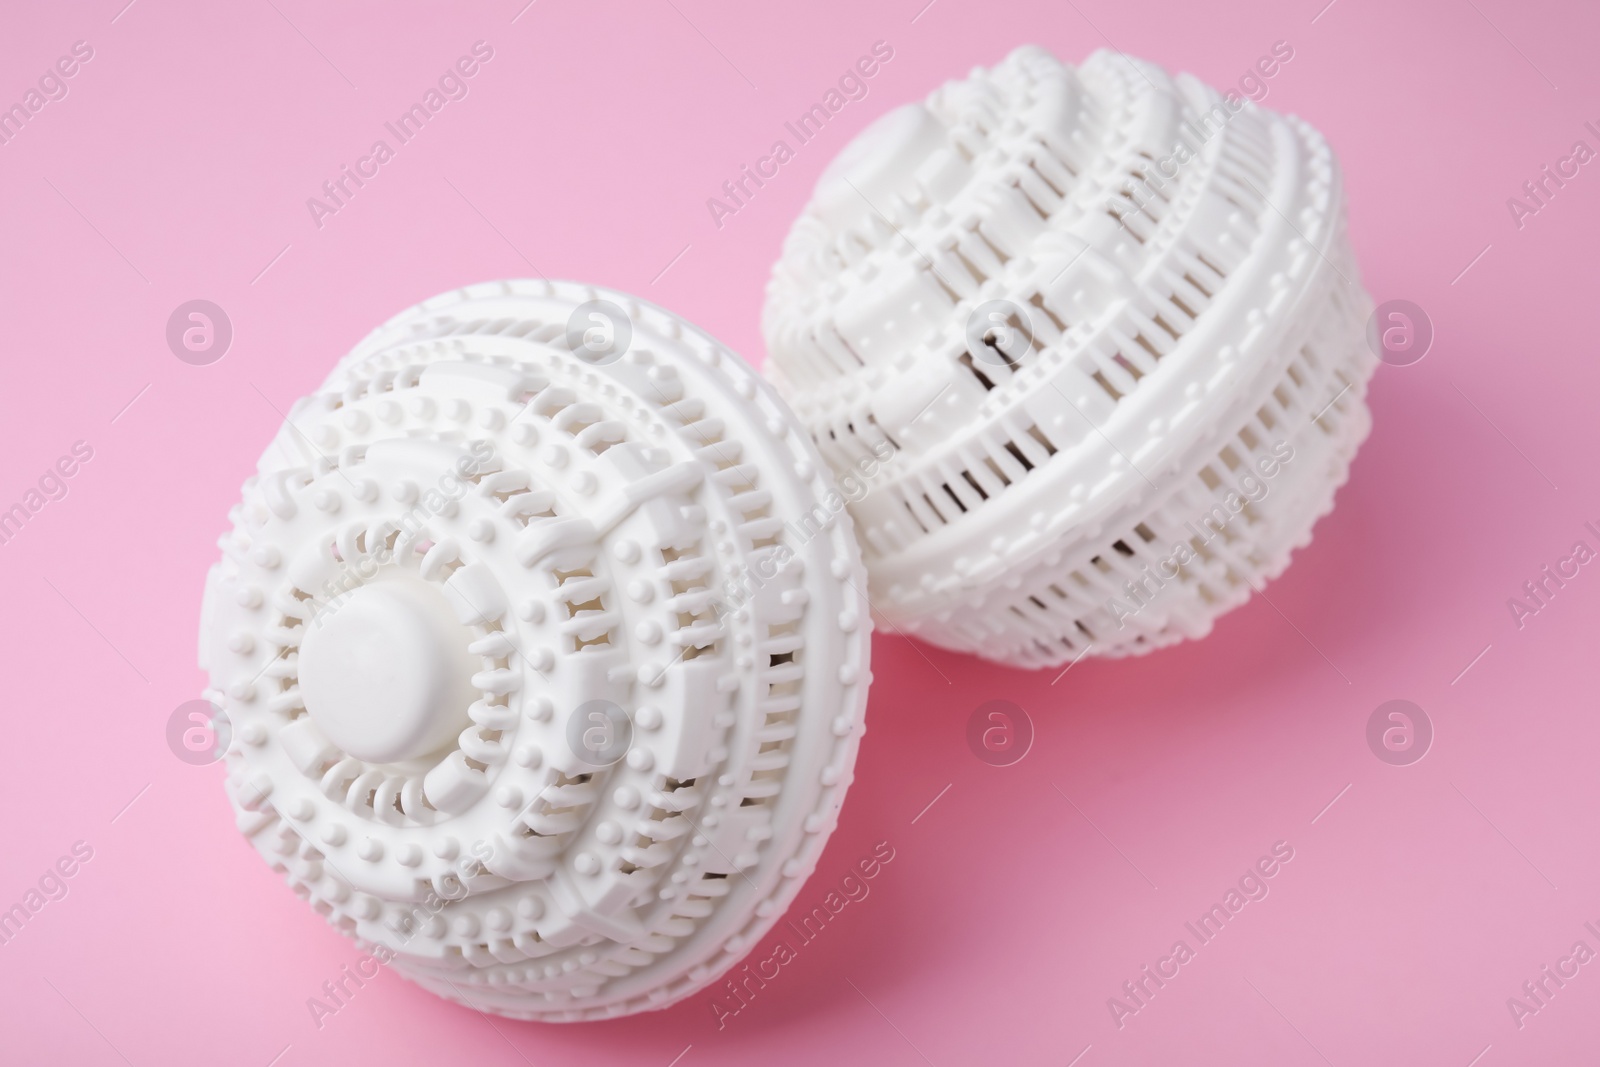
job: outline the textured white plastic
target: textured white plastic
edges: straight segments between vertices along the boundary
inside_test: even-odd
[[[825,464],[781,400],[738,357],[674,315],[623,294],[565,283],[519,281],[480,285],[441,296],[396,317],[359,344],[317,393],[298,402],[245,489],[206,589],[199,658],[232,725],[227,782],[241,831],[317,912],[406,975],[443,996],[510,1017],[564,1021],[609,1017],[667,1005],[708,984],[753,947],[811,873],[850,782],[863,722],[871,625],[857,545]]]
[[[869,573],[871,602],[898,630],[1005,663],[1044,668],[1091,654],[1134,654],[1208,632],[1214,619],[1281,572],[1331,502],[1370,423],[1364,388],[1378,362],[1363,340],[1370,307],[1347,243],[1343,186],[1329,146],[1307,125],[1116,53],[1097,52],[1076,70],[1032,46],[885,116],[861,134],[825,172],[775,266],[763,318],[769,373],[837,471],[872,471],[866,491],[851,504]]]

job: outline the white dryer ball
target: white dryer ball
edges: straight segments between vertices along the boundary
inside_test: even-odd
[[[773,273],[763,318],[771,375],[850,492],[875,606],[896,629],[1007,664],[1047,668],[1090,655],[1136,654],[1208,632],[1214,620],[1280,573],[1326,511],[1371,423],[1363,394],[1377,362],[1363,337],[1371,306],[1350,253],[1339,169],[1325,141],[1307,125],[1121,55],[1099,51],[1076,70],[1032,46],[881,118],[852,142],[822,176]]]
[[[362,342],[315,394],[298,402],[244,491],[206,586],[199,655],[214,701],[234,725],[226,781],[242,833],[319,915],[434,993],[508,1017],[561,1021],[603,1018],[666,1006],[709,984],[757,943],[814,867],[852,776],[868,682],[870,624],[856,539],[826,467],[788,409],[741,360],[683,319],[624,294],[567,283],[519,281],[479,285],[438,297],[393,319]]]

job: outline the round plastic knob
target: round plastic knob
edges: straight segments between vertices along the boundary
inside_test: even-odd
[[[757,944],[815,866],[850,782],[863,724],[871,627],[857,542],[828,467],[777,395],[735,355],[682,319],[623,294],[566,283],[520,281],[479,285],[440,296],[391,320],[356,347],[315,394],[298,402],[249,481],[206,585],[199,650],[213,700],[232,722],[227,785],[241,832],[298,894],[369,952],[440,995],[510,1017],[559,1021],[597,1019],[666,1006],[709,984]]]
[[[859,222],[876,201],[896,194],[916,180],[916,171],[926,158],[945,145],[944,129],[935,117],[919,102],[896,109],[879,118],[844,148],[819,177],[813,196],[812,210],[832,226],[841,230]]]
[[[454,618],[444,595],[424,581],[398,578],[354,589],[340,608],[312,619],[299,649],[299,682],[307,713],[330,741],[354,757],[371,763],[392,763],[416,759],[438,749],[470,725],[467,709],[474,696],[470,681],[474,669],[468,649],[473,635]]]
[[[1340,171],[1326,143],[1307,125],[1124,56],[1100,51],[1075,70],[1032,46],[883,118],[840,154],[790,233],[770,283],[763,317],[768,375],[790,402],[835,471],[864,483],[849,505],[862,539],[873,604],[898,630],[1008,664],[1046,668],[1091,655],[1139,654],[1208,631],[1216,619],[1280,572],[1331,503],[1370,424],[1364,388],[1378,362],[1363,338],[1370,307],[1349,248]]]

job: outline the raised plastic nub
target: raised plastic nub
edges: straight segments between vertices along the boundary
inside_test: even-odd
[[[330,740],[350,755],[370,763],[391,763],[419,758],[439,749],[469,725],[467,709],[477,694],[471,685],[472,661],[466,647],[471,637],[455,618],[443,593],[430,584],[407,580],[381,581],[358,588],[315,620],[302,643],[299,658],[300,687],[308,714]]]
[[[834,228],[850,228],[875,210],[889,213],[890,197],[913,184],[918,167],[947,141],[943,124],[920,102],[891,110],[871,124],[844,148],[819,177],[811,206],[818,216]]]

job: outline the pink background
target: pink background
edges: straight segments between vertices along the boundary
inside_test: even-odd
[[[434,5],[199,2],[95,0],[0,16],[0,101],[11,102],[80,38],[96,55],[0,155],[0,296],[8,349],[0,367],[0,509],[81,439],[95,455],[0,553],[0,600],[8,606],[0,907],[8,907],[80,839],[95,855],[0,954],[0,1060],[83,1064],[454,1063],[717,1064],[1576,1064],[1596,1054],[1600,962],[1590,964],[1519,1031],[1505,1001],[1600,922],[1600,782],[1595,773],[1600,567],[1589,566],[1519,631],[1505,602],[1600,520],[1595,310],[1600,164],[1591,164],[1519,231],[1505,201],[1600,123],[1599,10],[1579,2],[1486,0],[1192,3],[1005,3],[911,0],[760,5],[711,0],[603,4],[502,0]],[[1076,61],[1108,43],[1223,86],[1284,39],[1296,50],[1265,101],[1317,124],[1343,157],[1356,250],[1375,298],[1417,301],[1438,330],[1432,353],[1417,366],[1381,368],[1370,390],[1376,425],[1337,507],[1285,577],[1204,640],[1136,661],[1084,661],[1062,678],[999,669],[881,632],[858,780],[803,906],[883,840],[896,852],[870,890],[720,1032],[703,993],[663,1013],[570,1027],[492,1022],[384,973],[318,1030],[305,1002],[357,952],[288,892],[234,832],[217,768],[184,765],[163,737],[171,709],[198,695],[196,604],[228,508],[286,408],[374,325],[415,301],[472,280],[541,273],[619,287],[676,309],[759,361],[758,307],[782,235],[830,156],[874,116],[1029,41]],[[319,231],[303,204],[479,38],[496,50],[470,87]],[[896,53],[855,102],[719,231],[704,203],[879,39]],[[1296,850],[1271,887],[1119,1030],[1106,1003],[1278,839]],[[991,698],[1020,703],[1037,726],[1035,748],[1015,767],[985,766],[965,746],[967,716]],[[1438,731],[1427,758],[1407,768],[1381,764],[1363,738],[1370,712],[1393,697],[1417,701]],[[204,368],[178,362],[163,340],[170,311],[202,296],[226,308],[236,333],[225,359]]]

